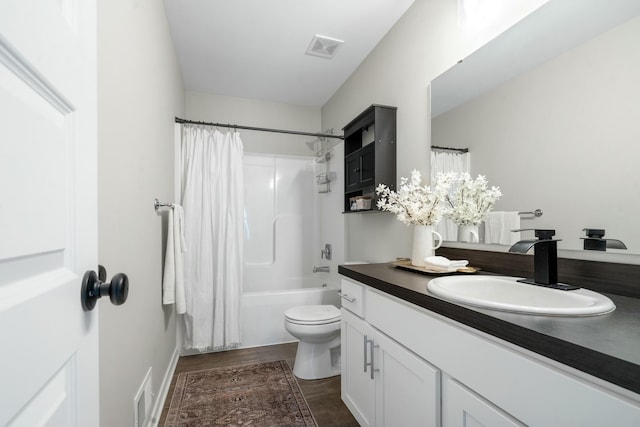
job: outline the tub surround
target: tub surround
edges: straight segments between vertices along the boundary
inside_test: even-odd
[[[422,275],[398,269],[387,263],[378,264],[338,266],[340,274],[388,294],[505,341],[548,358],[635,393],[640,393],[640,300],[631,297],[607,293],[617,308],[614,312],[606,315],[583,318],[538,316],[502,312],[457,304],[439,298],[427,291],[427,283],[432,276]],[[517,255],[503,254],[519,258],[518,262],[533,262]],[[512,271],[506,274],[523,276],[522,272]],[[476,260],[467,251],[465,259]],[[562,261],[560,269],[562,281]],[[598,292],[607,292],[600,288]]]

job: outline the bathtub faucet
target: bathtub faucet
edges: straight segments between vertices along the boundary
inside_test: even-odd
[[[330,267],[328,266],[324,266],[318,267],[314,266],[313,269],[313,273],[322,272],[328,272],[330,271]]]

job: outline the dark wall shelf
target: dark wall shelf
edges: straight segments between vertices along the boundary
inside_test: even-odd
[[[343,128],[345,141],[345,180],[344,213],[357,213],[377,211],[376,204],[377,198],[375,192],[376,186],[382,183],[395,191],[396,183],[396,107],[373,104]],[[366,198],[370,200],[371,209],[352,208],[352,203],[355,198]]]

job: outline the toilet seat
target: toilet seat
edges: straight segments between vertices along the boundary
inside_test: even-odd
[[[285,311],[285,317],[287,321],[295,324],[306,325],[319,325],[339,322],[341,314],[339,309],[332,305],[308,305],[306,306],[299,306],[291,308]]]

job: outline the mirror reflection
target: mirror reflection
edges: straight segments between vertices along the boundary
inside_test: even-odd
[[[477,236],[467,231],[460,237],[454,231],[455,239],[507,245],[522,238],[533,238],[533,232],[514,233],[504,232],[512,227],[555,229],[560,249],[603,251],[640,254],[640,228],[635,221],[640,208],[640,78],[640,50],[636,47],[640,36],[640,2],[621,0],[579,6],[592,9],[576,10],[575,1],[551,0],[531,15],[432,82],[432,145],[446,148],[432,151],[432,155],[467,156],[464,162],[472,176],[485,175],[491,185],[498,185],[504,195],[495,205],[490,227],[487,220]],[[467,155],[447,148],[468,149]],[[540,210],[543,215],[524,214]]]

